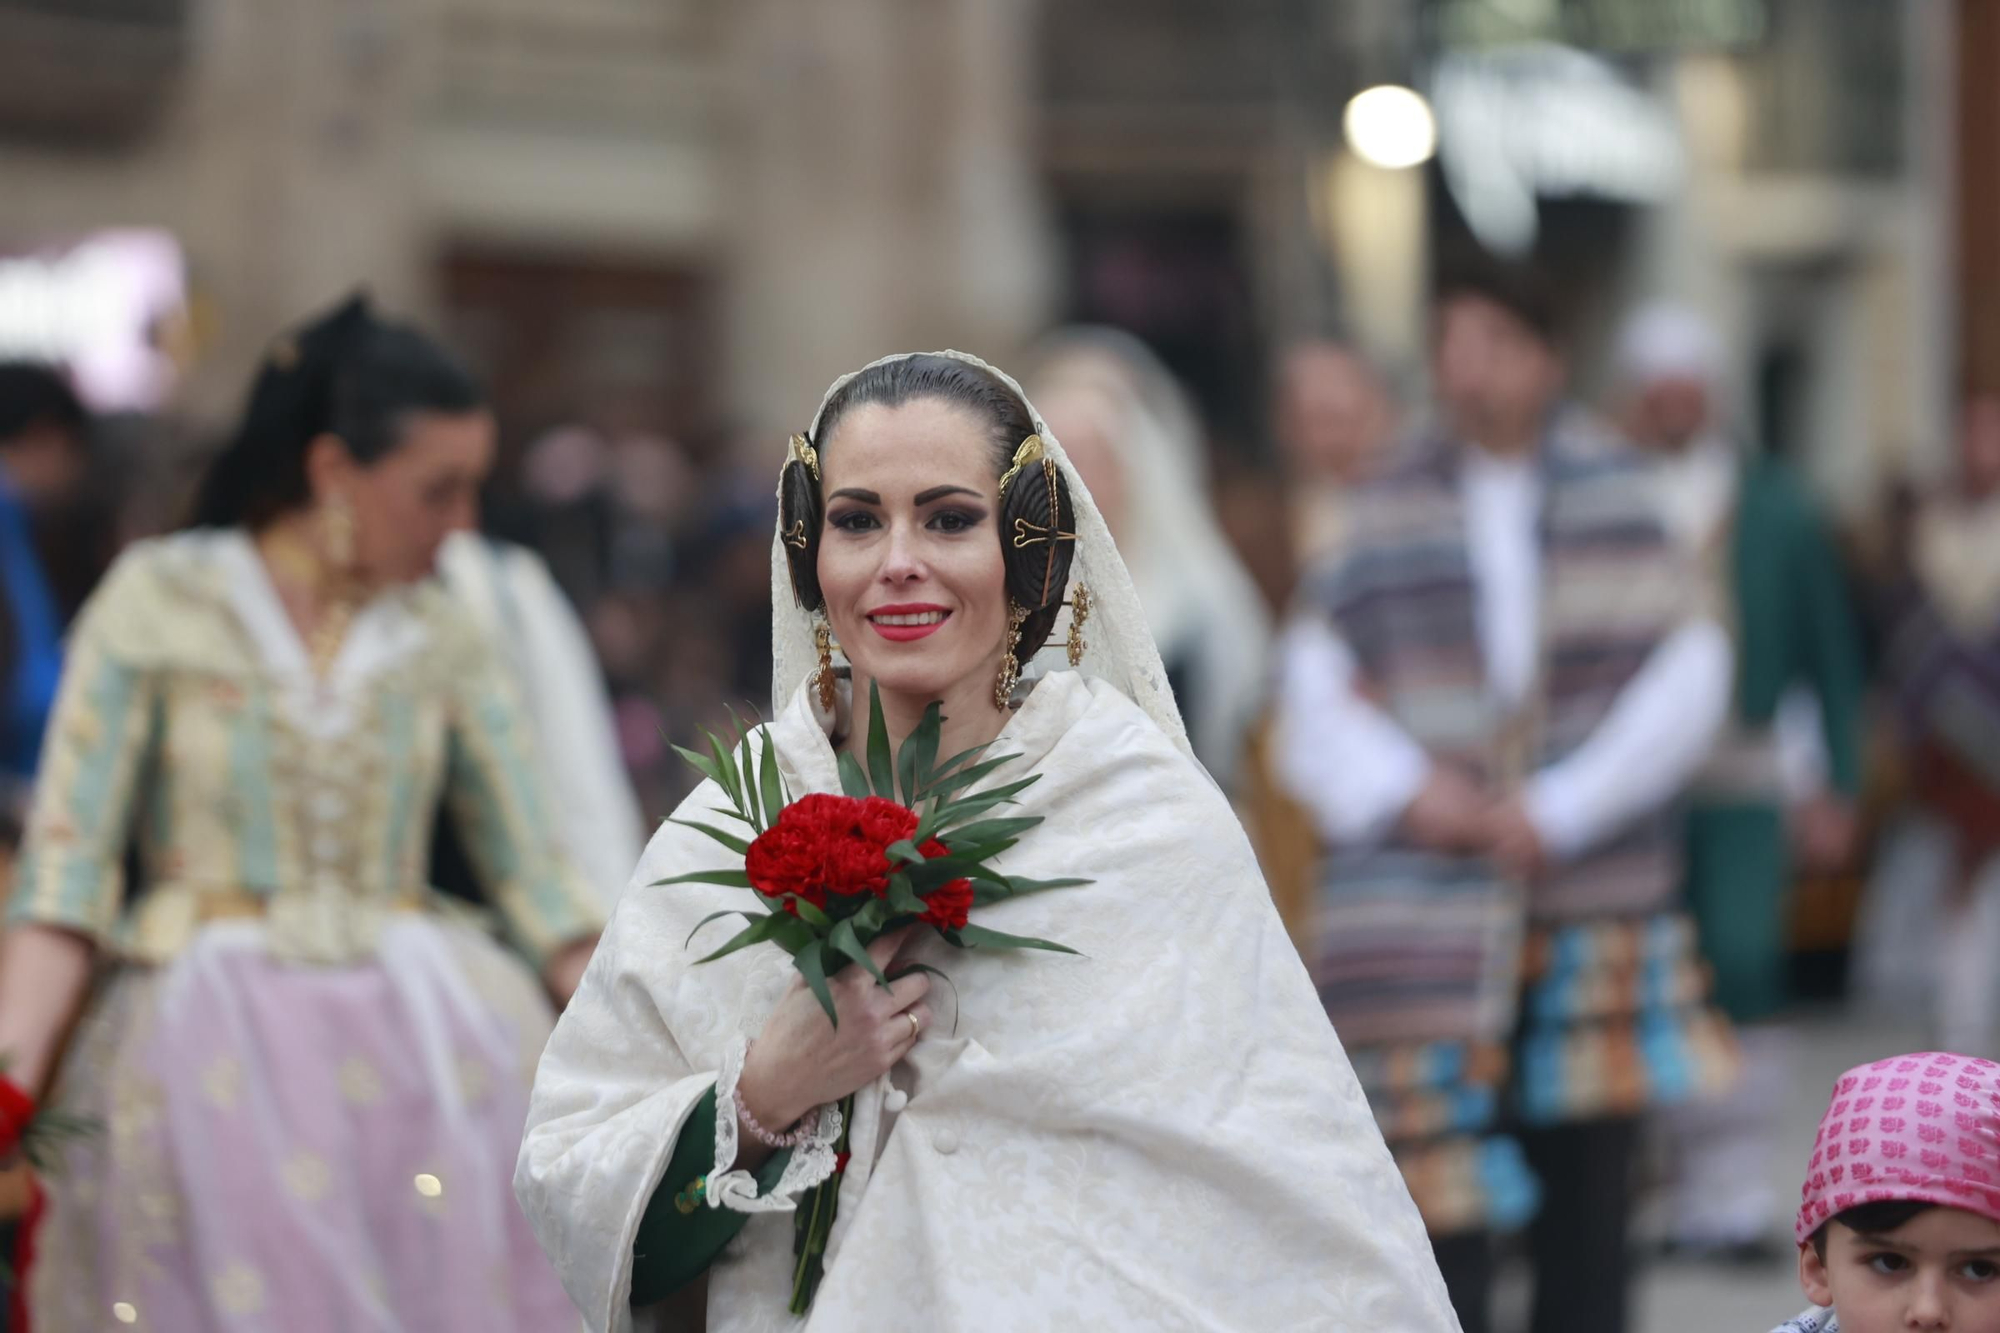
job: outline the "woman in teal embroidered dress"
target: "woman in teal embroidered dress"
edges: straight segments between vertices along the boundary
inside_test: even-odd
[[[205,481],[196,529],[130,550],[79,618],[0,950],[0,1053],[31,1090],[54,1080],[53,1105],[101,1121],[101,1133],[70,1147],[55,1178],[29,1297],[39,1333],[133,1326],[175,1330],[549,1330],[574,1326],[574,1313],[510,1198],[509,1183],[534,1065],[553,1021],[544,989],[566,998],[602,924],[598,900],[561,859],[525,723],[494,655],[426,574],[445,533],[468,524],[493,446],[493,423],[469,378],[418,333],[378,321],[356,300],[277,346],[255,384],[243,429]],[[514,951],[504,950],[467,909],[448,908],[425,884],[433,810],[442,797],[454,812]],[[127,895],[122,866],[135,836],[142,876]],[[58,1069],[57,1039],[80,1007],[84,1016]]]

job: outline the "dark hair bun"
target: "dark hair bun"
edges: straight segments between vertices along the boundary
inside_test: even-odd
[[[1052,459],[1043,454],[1013,477],[1000,501],[1002,547],[1010,595],[1031,613],[1061,603],[1076,543],[1074,513],[1066,480]]]
[[[1002,554],[1008,593],[1028,614],[1021,627],[1015,655],[1025,663],[1045,646],[1060,613],[1077,543],[1074,510],[1066,477],[1044,450],[1038,436],[1030,436],[1016,456],[1022,462],[1004,478],[1000,501]]]
[[[784,543],[791,583],[797,603],[808,613],[820,610],[824,601],[817,574],[817,558],[821,537],[823,514],[822,490],[817,472],[816,459],[802,437],[793,436],[792,453],[782,471],[779,494],[780,514],[780,539]]]

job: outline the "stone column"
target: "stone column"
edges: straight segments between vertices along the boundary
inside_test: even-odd
[[[740,0],[733,46],[733,100],[726,125],[723,239],[729,295],[730,396],[751,439],[769,439],[804,427],[830,379],[883,353],[951,346],[997,359],[1009,357],[1040,329],[1051,278],[1032,148],[1031,0]]]

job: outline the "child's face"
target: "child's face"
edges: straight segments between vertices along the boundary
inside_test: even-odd
[[[2000,1333],[2000,1223],[1957,1208],[1937,1207],[1922,1212],[1888,1235],[1860,1234],[1837,1221],[1828,1224],[1824,1262],[1811,1245],[1801,1246],[1799,1262],[1801,1285],[1814,1304],[1835,1307],[1842,1333],[1901,1333],[1905,1330],[1949,1330],[1953,1333]]]

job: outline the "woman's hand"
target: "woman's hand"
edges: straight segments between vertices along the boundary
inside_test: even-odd
[[[902,977],[884,990],[862,966],[851,965],[828,982],[840,1023],[835,1027],[803,980],[796,977],[752,1045],[739,1081],[739,1091],[749,1112],[768,1130],[781,1133],[816,1106],[835,1102],[878,1078],[906,1054],[933,1015],[923,1002],[931,983],[921,971]],[[867,948],[876,965],[885,970],[915,926],[879,938]]]
[[[558,1009],[565,1007],[574,994],[598,943],[598,937],[594,934],[564,946],[549,958],[543,969],[543,979]]]

